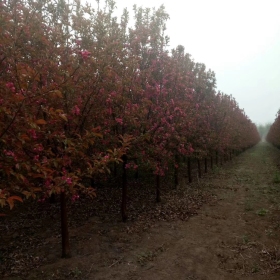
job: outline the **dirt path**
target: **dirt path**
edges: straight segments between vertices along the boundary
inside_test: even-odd
[[[71,229],[71,239],[73,254],[72,259],[60,259],[59,235],[53,236],[45,240],[45,247],[32,247],[28,252],[28,258],[32,258],[32,265],[36,268],[36,258],[40,259],[40,253],[47,259],[35,269],[3,278],[8,280],[23,279],[76,279],[103,280],[107,279],[126,280],[168,280],[172,279],[181,280],[223,280],[253,279],[258,280],[280,280],[280,174],[277,170],[277,163],[280,159],[280,151],[265,143],[260,144],[235,158],[221,168],[215,168],[214,172],[203,177],[197,191],[195,184],[189,185],[198,196],[202,193],[213,193],[211,203],[205,204],[201,207],[197,214],[187,221],[155,222],[152,227],[138,233],[130,233],[130,227],[134,222],[125,224],[118,222],[105,224],[96,217],[92,217],[87,223],[79,227]],[[22,235],[15,233],[12,240],[17,239]],[[181,208],[184,213],[186,208]],[[20,269],[17,262],[16,268]]]
[[[90,279],[167,279],[197,279],[201,280],[236,279],[280,279],[280,248],[279,244],[280,226],[279,212],[280,208],[280,186],[275,161],[279,155],[279,151],[264,142],[234,159],[234,162],[218,170],[211,176],[204,179],[209,181],[208,186],[217,197],[216,202],[202,207],[198,215],[193,217],[187,222],[162,223],[144,235],[139,242],[141,248],[136,248],[130,253],[132,257],[124,256],[125,260],[106,270],[90,274]],[[137,255],[137,263],[134,262]]]

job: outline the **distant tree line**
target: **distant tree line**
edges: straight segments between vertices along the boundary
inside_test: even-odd
[[[279,109],[276,115],[275,121],[274,121],[272,125],[271,125],[266,137],[266,140],[278,148],[280,148],[280,109]]]

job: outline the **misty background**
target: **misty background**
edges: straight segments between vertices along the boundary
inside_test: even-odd
[[[280,66],[279,62],[280,54],[280,19],[279,14],[280,4],[279,0],[237,0],[233,1],[215,0],[200,0],[192,1],[170,0],[139,0],[130,1],[116,0],[117,12],[116,16],[120,17],[124,8],[127,7],[130,13],[130,18],[133,23],[133,13],[132,8],[134,4],[144,7],[158,7],[163,3],[170,17],[167,26],[166,35],[170,36],[170,49],[183,44],[187,53],[191,54],[195,62],[201,62],[215,72],[217,80],[217,89],[235,98],[241,108],[244,108],[246,115],[255,123],[265,125],[273,122],[280,107]]]

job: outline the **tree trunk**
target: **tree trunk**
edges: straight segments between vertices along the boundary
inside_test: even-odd
[[[115,179],[117,176],[117,164],[115,161],[113,164],[113,175]]]
[[[208,171],[208,168],[207,163],[208,165],[207,158],[204,159],[205,173],[209,172]]]
[[[211,154],[210,163],[211,168],[213,171],[213,156]]]
[[[90,180],[90,185],[91,183],[90,187],[95,188],[95,181],[93,177],[91,177]]]
[[[125,222],[127,221],[126,206],[127,208],[127,176],[126,172],[127,156],[125,155],[122,156],[123,163],[123,167],[122,182],[122,200],[121,209],[122,221]]]
[[[178,176],[179,162],[179,158],[177,154],[175,156],[175,160],[174,175],[174,185],[175,189],[177,189],[179,182]]]
[[[192,183],[192,179],[191,168],[191,159],[192,158],[188,157],[187,164],[188,169],[188,173],[189,183]]]
[[[53,192],[49,198],[49,202],[52,204],[55,204],[56,202],[56,198],[54,193]]]
[[[156,202],[161,202],[160,189],[160,177],[157,173],[156,178]]]
[[[216,164],[218,167],[219,161],[218,163],[219,159],[218,150],[217,152],[216,150]]]
[[[68,226],[67,215],[66,200],[66,196],[65,191],[61,191],[60,195],[61,211],[61,227],[62,245],[62,258],[67,258],[71,257],[71,253],[70,249],[69,238]]]
[[[134,175],[134,179],[136,179],[136,181],[139,177],[139,169],[137,168]],[[138,165],[138,161],[136,160],[135,159],[135,164]]]
[[[174,172],[174,188],[177,189],[179,183],[178,180],[179,182],[178,177],[178,169],[175,165]]]
[[[201,159],[197,158],[198,172],[198,177],[201,178],[202,176],[201,171],[201,167],[200,160]]]

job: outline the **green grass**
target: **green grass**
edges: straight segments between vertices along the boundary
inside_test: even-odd
[[[248,244],[249,242],[249,236],[248,235],[244,235],[242,236],[243,244]]]
[[[215,165],[213,166],[213,170],[212,170],[214,174],[219,174],[220,172],[220,167],[219,167]]]
[[[253,209],[252,203],[250,202],[245,202],[245,211],[252,211]]]
[[[82,271],[77,267],[75,267],[75,268],[71,270],[70,275],[74,277],[75,278],[79,277],[82,273]]]
[[[254,265],[251,271],[253,272],[251,273],[256,273],[260,271],[260,268],[258,264],[254,264]]]
[[[142,266],[147,262],[153,259],[154,257],[154,255],[152,251],[147,251],[149,252],[144,252],[140,253],[137,257],[137,262]]]
[[[273,182],[274,183],[279,184],[280,182],[280,172],[278,171],[276,171],[274,175]]]
[[[165,249],[164,244],[152,251],[150,250],[145,252],[141,252],[141,253],[137,255],[137,262],[142,266],[144,266],[147,262],[151,261],[155,258],[161,253],[165,251]]]
[[[265,216],[268,212],[268,210],[263,208],[259,210],[255,213],[260,216]]]

